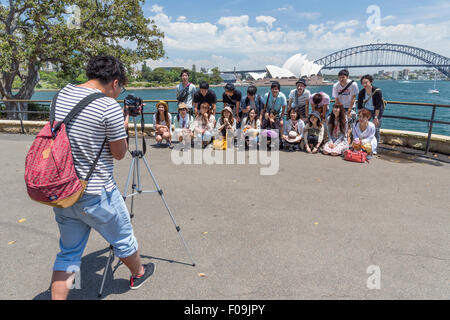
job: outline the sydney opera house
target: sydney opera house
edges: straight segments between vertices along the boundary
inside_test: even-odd
[[[299,78],[304,77],[308,78],[319,75],[319,73],[323,66],[316,64],[313,62],[306,59],[306,55],[299,53],[289,58],[281,67],[273,65],[266,65],[265,68],[266,72],[260,73],[249,72],[250,80],[258,81],[262,81],[270,79],[275,79],[284,80],[288,82],[291,82]]]

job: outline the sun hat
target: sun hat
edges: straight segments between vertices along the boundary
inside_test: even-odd
[[[290,143],[295,143],[300,141],[301,140],[301,136],[295,131],[291,130],[288,134],[288,138],[285,140]]]
[[[316,111],[312,111],[309,115],[308,119],[309,118],[310,120],[311,116],[317,117],[316,118],[318,119],[318,123],[321,123],[321,118],[320,114]]]
[[[221,116],[223,117],[224,110],[225,112],[226,110],[230,112],[232,116],[233,112],[231,108],[232,107],[227,106],[225,107],[224,108],[221,112]]]
[[[156,105],[156,109],[158,109],[159,105],[163,105],[166,112],[167,110],[168,112],[169,107],[166,101],[159,101]]]
[[[183,102],[179,104],[178,107],[178,111],[180,111],[180,109],[184,109],[188,110],[188,109],[187,105]]]

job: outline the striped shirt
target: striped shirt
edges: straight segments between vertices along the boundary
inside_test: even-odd
[[[101,194],[103,187],[109,192],[114,189],[116,184],[113,177],[113,157],[110,151],[109,142],[115,141],[126,138],[127,136],[124,126],[124,118],[121,106],[114,98],[104,97],[94,101],[87,106],[77,115],[72,120],[67,127],[67,131],[72,151],[75,168],[80,179],[85,179],[102,146],[104,139],[107,138],[107,142],[100,156],[97,164],[91,176],[85,191],[86,194]],[[56,121],[62,121],[76,104],[85,97],[93,93],[99,92],[101,90],[75,86],[70,84],[61,90],[56,101],[55,118]]]

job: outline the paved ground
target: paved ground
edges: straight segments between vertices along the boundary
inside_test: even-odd
[[[108,277],[103,299],[448,299],[450,295],[450,204],[449,200],[450,164],[424,161],[392,152],[386,153],[366,164],[349,163],[337,158],[301,153],[279,153],[280,169],[274,176],[260,176],[261,165],[176,165],[172,163],[169,150],[149,147],[147,157],[197,265],[192,267],[172,222],[158,194],[147,194],[136,199],[134,226],[144,260],[156,263],[156,271],[150,282],[137,291],[128,290],[128,271],[122,264]],[[0,221],[0,299],[48,299],[51,268],[58,249],[58,230],[51,209],[33,202],[27,197],[23,180],[25,154],[34,137],[2,134],[0,138],[0,169],[3,191],[0,195],[1,210]],[[71,299],[96,299],[102,272],[108,255],[107,244],[97,233],[92,232],[83,260],[81,272],[81,289],[71,291]],[[122,192],[130,161],[130,156],[116,164],[115,177]],[[380,289],[368,290],[368,266],[377,265],[381,273]],[[147,172],[142,172],[144,188],[153,190],[154,186]]]

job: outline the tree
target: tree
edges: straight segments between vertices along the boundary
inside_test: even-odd
[[[45,63],[49,62],[60,67],[60,71],[65,75],[76,78],[84,68],[85,63],[92,57],[101,54],[109,54],[121,59],[127,68],[146,59],[157,59],[164,56],[162,41],[164,35],[157,27],[152,20],[144,17],[142,9],[143,0],[110,0],[106,1],[94,0],[9,0],[9,6],[0,3],[0,94],[2,98],[11,99],[30,99],[39,80],[39,70]],[[17,93],[12,92],[14,80],[20,78],[21,85]],[[15,110],[21,106],[13,103],[6,103],[7,110]],[[67,16],[69,5],[73,8],[72,13],[67,21]],[[122,46],[128,42],[133,49]]]

